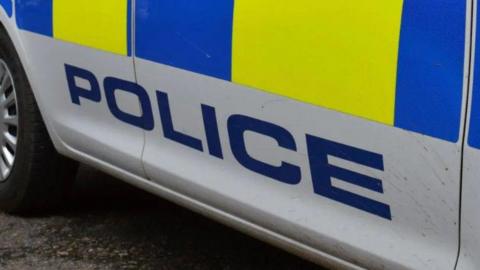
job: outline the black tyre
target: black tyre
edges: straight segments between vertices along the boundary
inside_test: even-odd
[[[13,44],[4,28],[0,26],[0,210],[15,214],[38,214],[46,211],[50,211],[61,203],[72,183],[77,170],[77,163],[58,154],[51,141],[41,116],[26,75]]]

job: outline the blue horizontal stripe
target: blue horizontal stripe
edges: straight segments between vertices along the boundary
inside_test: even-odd
[[[54,0],[15,0],[15,6],[17,26],[21,29],[44,35],[52,37],[53,35],[53,27],[52,16],[53,12],[52,1]]]
[[[480,32],[478,26],[479,21],[480,9],[477,9],[477,32],[476,36],[475,57],[474,74],[473,88],[471,109],[469,129],[468,140],[468,144],[472,147],[480,149],[480,56]]]
[[[233,0],[204,0],[200,1],[184,0],[171,1],[167,0],[136,0],[136,56],[141,58],[222,79],[231,80],[231,64],[233,9]]]
[[[396,101],[395,126],[405,129],[453,142],[457,142],[459,138],[461,117],[464,65],[465,50],[466,0],[405,0],[403,13],[399,56]]]
[[[11,17],[13,12],[12,1],[13,0],[0,0],[0,5],[5,11],[8,16]]]

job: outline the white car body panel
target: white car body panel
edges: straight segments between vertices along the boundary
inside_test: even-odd
[[[161,89],[169,94],[172,113],[177,129],[204,140],[200,104],[208,104],[216,108],[224,151],[225,159],[220,160],[163,138],[161,128],[148,132],[144,156],[146,172],[155,182],[247,220],[251,221],[316,248],[366,267],[394,269],[412,268],[453,269],[457,248],[459,192],[450,192],[459,189],[458,175],[460,170],[459,154],[461,145],[448,143],[329,111],[324,109],[252,90],[245,90],[238,86],[160,65],[138,60],[136,64],[139,82],[148,89]],[[386,172],[377,172],[372,169],[363,170],[359,165],[350,165],[357,170],[384,180],[385,195],[373,194],[352,185],[336,183],[340,186],[359,194],[389,203],[392,209],[392,221],[384,220],[314,194],[309,170],[305,134],[311,134],[384,154]],[[302,166],[303,177],[300,185],[293,187],[248,171],[236,162],[229,149],[226,120],[230,114],[247,114],[284,127],[293,132],[297,142],[298,154],[278,151],[275,143],[258,135],[249,137],[248,142],[250,154],[276,165],[282,159]],[[402,146],[397,149],[392,144]]]
[[[462,187],[461,219],[460,250],[457,269],[464,269],[471,270],[480,268],[480,258],[477,254],[480,249],[480,218],[478,205],[480,205],[480,183],[479,179],[480,173],[480,149],[478,145],[478,124],[479,119],[478,110],[479,106],[478,101],[480,73],[480,67],[479,54],[478,50],[480,45],[478,41],[480,36],[477,30],[472,32],[472,46],[474,49],[471,58],[471,74],[470,79],[471,91],[469,96],[468,125],[466,130],[463,160]],[[475,29],[478,29],[478,23],[479,15],[478,2],[475,2],[476,7],[473,20]]]
[[[75,63],[79,66],[88,67],[100,78],[115,76],[134,81],[133,62],[131,58],[118,56],[63,42],[59,42],[30,32],[22,31],[21,34],[31,66],[39,71],[31,73],[32,78],[36,83],[36,87],[42,93],[36,95],[39,103],[44,104],[43,109],[44,117],[50,119],[52,127],[63,143],[69,147],[88,154],[111,164],[122,168],[139,176],[143,176],[143,172],[140,159],[144,144],[143,131],[114,120],[108,110],[107,106],[99,106],[95,103],[81,102],[82,106],[72,106],[69,91],[64,91],[67,84],[66,77],[58,75],[65,73],[65,63]],[[124,98],[121,106],[126,108],[133,112],[138,111],[138,101],[134,99]],[[42,89],[53,89],[47,92]]]
[[[479,269],[480,263],[475,253],[480,247],[480,219],[477,214],[479,184],[475,181],[480,173],[480,151],[466,145],[462,186],[460,177],[462,170],[462,141],[453,143],[370,121],[210,77],[137,58],[112,54],[56,40],[16,28],[15,20],[0,12],[0,19],[18,50],[54,144],[62,154],[90,164],[139,187],[309,259],[328,266],[349,269],[455,269],[460,245],[461,249],[458,269]],[[392,220],[384,219],[314,193],[305,135],[307,134],[381,154],[384,162],[384,172],[336,158],[329,158],[331,164],[380,179],[383,184],[384,194],[376,193],[335,179],[334,186],[390,205]],[[82,100],[80,107],[72,103],[65,75],[65,64],[77,66],[92,72],[99,81],[101,90],[104,77],[114,77],[137,83],[148,91],[153,110],[155,129],[146,131],[119,121],[110,112],[104,99],[98,103]],[[276,142],[258,134],[249,133],[246,140],[249,154],[263,161],[278,165],[282,160],[301,167],[302,179],[299,185],[288,185],[248,170],[238,162],[232,152],[228,133],[227,118],[235,114],[245,115],[283,127],[293,134],[297,147],[296,152],[279,148]],[[155,95],[158,90],[168,93],[175,129],[200,139],[207,150],[201,108],[201,103],[215,107],[224,159],[213,158],[207,151],[196,151],[164,137]],[[133,114],[141,113],[137,97],[125,95],[116,97],[120,108]],[[465,61],[464,100],[468,95],[470,61]],[[465,60],[470,58],[470,38],[467,34]],[[467,116],[465,99],[461,116]],[[461,198],[462,224],[459,223]],[[467,17],[467,31],[472,19]]]

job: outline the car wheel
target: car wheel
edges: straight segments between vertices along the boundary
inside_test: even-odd
[[[61,203],[73,181],[78,167],[77,163],[58,154],[51,141],[36,102],[25,72],[13,44],[4,28],[0,28],[0,35],[0,210],[15,214],[38,214],[39,212],[51,210]]]

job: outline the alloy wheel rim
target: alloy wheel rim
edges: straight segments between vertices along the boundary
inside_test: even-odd
[[[19,126],[18,117],[18,108],[16,91],[12,75],[6,63],[0,58],[0,181],[5,181],[10,175],[15,162],[18,138],[18,130]]]

